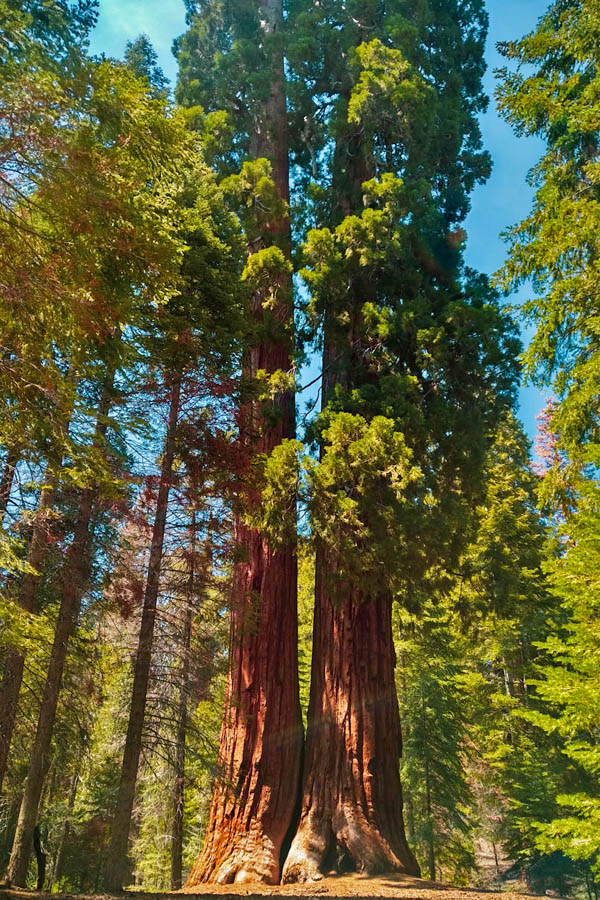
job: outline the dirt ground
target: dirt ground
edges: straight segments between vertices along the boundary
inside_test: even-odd
[[[170,897],[174,900],[183,900],[188,897],[198,900],[202,897],[217,897],[221,900],[237,900],[241,897],[259,900],[264,897],[285,896],[287,900],[316,896],[336,898],[398,898],[402,900],[491,900],[495,897],[504,900],[522,900],[536,895],[504,891],[500,892],[479,889],[459,888],[401,875],[390,875],[378,878],[358,875],[329,876],[320,881],[304,885],[280,885],[274,886],[245,884],[236,889],[231,885],[204,885],[191,892],[183,890],[174,894],[127,891],[127,900],[165,900]],[[92,900],[86,895],[49,894],[15,890],[0,889],[0,900],[81,900]],[[112,900],[111,895],[99,894],[94,900]]]

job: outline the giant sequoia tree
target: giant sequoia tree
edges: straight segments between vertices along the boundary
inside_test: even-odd
[[[511,394],[511,333],[484,281],[464,270],[460,222],[466,213],[470,188],[488,174],[489,161],[481,149],[476,114],[486,106],[480,83],[487,18],[481,3],[421,4],[329,4],[304,10],[301,16],[310,38],[297,56],[296,70],[314,81],[312,119],[324,114],[317,106],[327,98],[325,145],[330,151],[330,187],[317,212],[326,227],[309,232],[305,252],[311,309],[323,325],[323,409],[316,427],[322,458],[312,477],[313,526],[317,548],[316,602],[311,689],[301,819],[282,875],[286,881],[316,879],[333,858],[340,869],[417,871],[405,841],[398,764],[402,740],[395,689],[391,610],[395,593],[406,602],[419,579],[456,559],[465,538],[471,500],[476,493],[484,451],[500,407]]]
[[[281,374],[285,378],[263,399],[248,399],[240,412],[241,449],[251,470],[253,461],[295,435],[294,395],[284,384],[292,363],[292,298],[291,283],[287,125],[283,51],[283,14],[281,0],[262,0],[256,3],[205,4],[191,19],[191,28],[180,43],[179,100],[189,104],[200,102],[209,115],[207,128],[217,130],[220,110],[231,113],[230,126],[235,135],[233,153],[236,169],[245,160],[241,175],[230,182],[239,207],[251,211],[244,216],[249,242],[249,256],[244,278],[249,288],[253,327],[248,339],[243,373],[248,382]],[[279,879],[281,849],[292,819],[300,770],[301,728],[297,670],[297,569],[294,526],[283,544],[275,545],[262,530],[249,526],[239,514],[235,529],[238,561],[235,565],[231,597],[230,662],[219,755],[220,770],[211,806],[204,848],[187,881],[190,886],[209,879],[224,882],[261,880],[275,884]],[[240,506],[252,507],[258,500],[259,494],[240,496]],[[271,169],[256,162],[267,159]]]
[[[393,596],[430,567],[431,557],[454,560],[464,542],[455,524],[468,518],[469,492],[476,491],[481,460],[502,399],[511,393],[510,344],[503,319],[483,280],[464,270],[460,224],[468,209],[468,192],[489,170],[476,119],[486,102],[481,89],[486,16],[480,3],[343,4],[333,1],[321,4],[290,3],[284,30],[280,6],[252,3],[202,4],[180,44],[180,100],[204,107],[203,128],[212,134],[217,164],[236,167],[245,157],[271,157],[279,197],[287,196],[288,152],[295,163],[295,183],[305,209],[298,221],[323,226],[309,233],[305,249],[310,322],[323,336],[323,412],[315,429],[323,460],[311,474],[313,523],[318,559],[312,681],[301,821],[283,874],[286,880],[313,878],[336,856],[339,868],[417,870],[404,836],[398,764],[401,741],[394,677],[391,607]],[[275,711],[279,729],[286,700],[268,697],[273,673],[260,658],[267,583],[251,556],[237,567],[232,616],[231,677],[221,750],[225,776],[213,800],[205,849],[190,879],[278,878],[278,858],[292,802],[265,844],[262,814],[244,820],[269,771],[282,778],[288,757],[252,735]],[[248,374],[287,368],[285,357],[264,357],[264,340],[250,349]],[[282,53],[287,54],[291,129],[287,148]],[[283,310],[270,285],[257,318]],[[275,447],[273,425],[252,447],[266,455]],[[266,691],[259,717],[248,718],[259,680]],[[255,595],[253,615],[241,617],[240,597]],[[240,522],[237,537],[248,551],[253,535]],[[282,248],[282,227],[275,216],[268,229]],[[229,131],[232,140],[224,151],[213,135]],[[291,697],[284,659],[279,653],[285,696]],[[268,793],[268,803],[278,803],[280,787]],[[264,236],[256,234],[252,249],[262,250]],[[279,426],[278,440],[292,434]],[[277,482],[277,460],[270,471]]]
[[[0,668],[0,786],[5,770],[0,852],[14,884],[26,884],[33,826],[41,817],[49,823],[50,881],[63,889],[119,888],[130,878],[147,889],[163,889],[191,866],[190,883],[315,880],[332,871],[419,871],[414,856],[435,877],[467,878],[481,826],[518,858],[544,862],[568,852],[587,877],[598,850],[597,717],[597,608],[588,601],[598,552],[596,287],[598,15],[594,3],[557,0],[534,34],[504,50],[528,69],[505,77],[500,98],[509,119],[548,140],[532,214],[514,233],[506,285],[534,275],[540,295],[528,308],[539,327],[530,360],[533,371],[554,373],[560,401],[548,424],[544,497],[566,539],[548,544],[536,510],[527,446],[510,413],[517,343],[486,279],[465,268],[462,225],[472,188],[489,170],[476,119],[486,104],[481,88],[486,17],[479,0],[187,0],[189,32],[178,42],[180,110],[171,107],[154,52],[144,36],[126,48],[125,65],[87,60],[84,41],[97,9],[94,0],[0,0]],[[310,457],[295,438],[293,372],[292,268],[301,263],[297,334],[322,350],[322,408],[309,426]],[[297,651],[296,548],[298,493],[310,518],[302,591],[302,660],[312,659],[312,687],[301,664],[308,733],[302,773]],[[558,554],[549,595],[540,561],[546,552]],[[402,742],[396,685],[401,685],[405,751],[402,787],[398,769]],[[312,571],[316,570],[313,653],[308,640]],[[197,858],[197,831],[208,811],[204,849]],[[463,751],[473,743],[482,749],[476,762]],[[405,837],[402,788],[408,793]]]

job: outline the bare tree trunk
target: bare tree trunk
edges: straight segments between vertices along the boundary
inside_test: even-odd
[[[81,495],[72,541],[66,554],[62,569],[62,595],[56,625],[28,774],[25,783],[7,874],[8,882],[20,887],[25,887],[32,842],[33,831],[38,813],[43,788],[49,765],[53,731],[69,640],[78,619],[83,595],[89,579],[89,546],[94,507],[97,494],[95,489],[87,488]],[[95,435],[95,442],[106,433],[105,417],[109,407],[112,390],[112,375],[109,384],[105,389],[100,403]]]
[[[185,792],[185,762],[188,703],[189,675],[194,590],[195,586],[195,534],[196,522],[195,513],[192,511],[191,529],[190,567],[182,640],[182,656],[179,691],[179,703],[176,737],[173,791],[173,819],[171,849],[171,890],[179,890],[182,885],[183,824]]]
[[[420,871],[406,843],[402,812],[402,794],[399,773],[401,738],[397,696],[394,675],[395,660],[390,596],[365,597],[353,588],[343,589],[333,598],[322,575],[332,563],[321,555],[318,564],[313,652],[306,755],[300,822],[283,871],[284,882],[319,880],[328,869],[375,874],[395,870],[417,875]]]
[[[119,788],[104,876],[106,890],[121,890],[126,872],[128,843],[140,756],[154,632],[169,494],[172,479],[176,429],[179,412],[181,385],[181,373],[177,373],[172,382],[169,413],[155,517],[151,542],[149,562],[135,665],[131,704],[120,778]]]
[[[17,603],[26,613],[31,613],[34,609],[40,575],[48,545],[49,518],[55,503],[58,478],[56,473],[52,473],[46,484],[42,486],[40,499],[30,540],[27,559],[28,564],[35,571],[24,573],[18,590]],[[0,792],[4,780],[16,717],[19,695],[23,677],[24,659],[21,653],[14,647],[8,647],[0,691]]]
[[[297,681],[297,628],[294,573],[287,554],[270,553],[266,542],[254,531],[251,557],[255,568],[240,563],[237,574],[238,586],[242,568],[245,574],[244,593],[233,608],[230,644],[230,668],[227,687],[226,710],[221,735],[220,758],[221,768],[211,806],[204,848],[189,877],[188,886],[208,880],[226,883],[260,880],[275,884],[279,881],[280,852],[292,819],[300,759],[301,725]],[[238,532],[238,536],[247,539],[251,535]]]
[[[279,881],[282,854],[297,804],[302,747],[302,727],[298,680],[297,562],[295,541],[284,549],[273,549],[266,536],[237,520],[234,539],[242,552],[234,570],[230,623],[229,668],[219,754],[219,771],[210,808],[204,846],[187,881],[188,888],[208,881],[223,883],[258,881],[274,884]],[[283,29],[282,0],[261,0],[259,7],[265,42],[269,46],[271,74],[270,95],[257,119],[255,154],[272,159],[273,175],[280,198],[289,201],[288,145],[285,82],[282,50],[276,37]],[[251,378],[261,369],[269,373],[291,370],[292,279],[286,276],[278,308],[271,313],[281,327],[278,337],[265,338],[250,349],[244,369]],[[276,398],[278,422],[270,427],[262,420],[257,406],[245,413],[260,436],[249,440],[251,452],[269,454],[283,439],[295,437],[294,397],[290,391]],[[272,226],[272,236],[289,259],[291,241],[289,220],[286,216]],[[263,314],[260,298],[256,298],[254,309],[257,322],[261,323]]]

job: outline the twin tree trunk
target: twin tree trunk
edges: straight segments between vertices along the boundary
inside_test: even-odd
[[[318,879],[330,868],[374,873],[393,870],[419,875],[419,868],[407,845],[404,830],[399,770],[401,731],[394,675],[395,662],[391,618],[391,596],[365,597],[350,588],[343,596],[332,596],[326,584],[327,562],[323,553],[318,556],[311,686],[306,754],[300,802],[297,788],[301,754],[301,735],[297,670],[297,570],[295,548],[275,553],[264,536],[237,521],[235,538],[248,558],[235,567],[230,637],[230,665],[220,746],[220,773],[211,803],[204,847],[188,879],[187,888],[208,881],[223,883],[259,881],[270,883],[288,882]],[[273,63],[270,102],[265,118],[270,124],[270,142],[260,150],[273,161],[274,178],[281,197],[289,199],[284,63],[280,50]],[[290,362],[286,345],[262,344],[252,349],[249,372],[287,370]],[[279,426],[266,432],[255,445],[256,452],[268,454],[281,439],[294,436],[293,397],[285,397]],[[276,33],[282,26],[281,0],[263,0],[259,8],[266,33]],[[302,814],[286,860],[285,855],[299,806]],[[286,243],[289,247],[289,225],[286,221]]]

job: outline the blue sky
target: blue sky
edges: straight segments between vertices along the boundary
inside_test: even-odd
[[[492,155],[494,167],[490,181],[475,190],[471,212],[466,223],[468,236],[467,261],[473,267],[490,274],[502,266],[506,247],[500,237],[501,232],[525,216],[531,201],[531,192],[525,182],[527,173],[539,157],[542,146],[536,139],[517,139],[509,126],[499,118],[492,98],[489,110],[481,121],[485,145]],[[176,63],[171,53],[172,40],[185,30],[185,11],[183,0],[100,0],[100,18],[91,42],[91,51],[121,58],[126,43],[145,31],[158,53],[163,72],[174,82],[176,75]],[[547,5],[546,0],[488,0],[490,27],[487,55],[488,65],[486,84],[488,95],[493,96],[494,82],[493,69],[503,63],[495,48],[496,42],[515,38],[532,29]],[[520,393],[520,413],[529,434],[533,437],[536,427],[535,417],[543,404],[544,395],[532,387],[524,387]],[[513,299],[524,299],[528,294],[526,289]]]

